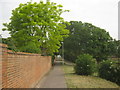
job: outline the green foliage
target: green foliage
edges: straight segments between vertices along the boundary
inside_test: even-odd
[[[38,48],[35,42],[29,42],[24,46],[19,48],[20,51],[32,53],[40,53],[40,48]]]
[[[14,52],[19,51],[16,47],[15,44],[16,43],[13,38],[9,37],[10,38],[2,38],[2,42],[3,44],[7,44],[8,45],[8,49],[11,50],[16,51]]]
[[[91,55],[87,54],[83,54],[79,56],[78,55],[78,59],[77,57],[75,64],[76,63],[75,67],[74,68],[76,73],[80,75],[92,75],[96,70],[96,66],[97,64],[95,59],[93,59],[93,57]]]
[[[40,53],[40,52],[46,55],[51,54],[58,51],[59,47],[61,46],[60,42],[63,41],[63,37],[67,37],[69,32],[66,28],[65,30],[66,25],[62,23],[68,23],[64,21],[64,20],[60,15],[64,12],[68,11],[61,8],[63,7],[62,5],[58,5],[55,3],[47,1],[45,4],[43,1],[38,2],[40,3],[33,2],[35,3],[29,2],[24,4],[20,4],[16,9],[12,10],[12,15],[10,19],[11,20],[9,24],[5,23],[3,25],[7,28],[3,28],[3,30],[11,31],[10,32],[11,36],[14,40],[16,42],[15,45],[20,51],[35,52]],[[36,50],[33,50],[34,49]]]
[[[84,53],[88,53],[94,57],[98,62],[104,59],[107,59],[108,54],[109,56],[108,47],[108,41],[109,43],[112,39],[109,34],[109,33],[105,31],[105,30],[95,26],[89,23],[82,23],[81,21],[77,22],[79,21],[70,21],[71,25],[67,25],[67,29],[71,30],[70,31],[69,37],[65,39],[64,43],[65,51],[65,59],[69,60],[74,62],[74,61],[77,57],[80,54]]]
[[[117,62],[119,61],[107,60],[105,61],[104,61],[100,63],[99,72],[99,76],[102,78],[115,82],[120,85],[120,64],[119,66],[120,63]]]
[[[112,56],[120,58],[120,40],[111,40],[113,41],[109,42],[109,46],[108,44],[109,50],[109,55]]]
[[[116,41],[116,39],[114,42],[115,46],[114,44],[115,48],[115,52],[114,55],[119,58],[120,58],[120,40]]]
[[[53,55],[51,60],[53,60],[51,62],[53,63],[51,63],[53,67],[55,63],[54,64],[55,55]]]
[[[119,59],[120,57],[120,45],[118,48],[118,54],[117,55]]]
[[[5,38],[1,38],[1,43],[6,44],[7,44],[7,39]]]

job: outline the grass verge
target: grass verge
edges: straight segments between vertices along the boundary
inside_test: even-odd
[[[84,76],[75,74],[74,69],[74,65],[70,65],[66,64],[64,65],[63,66],[63,70],[65,74],[65,77],[68,89],[69,88],[120,88],[120,86],[118,86],[118,85],[114,83],[101,78],[92,76]]]

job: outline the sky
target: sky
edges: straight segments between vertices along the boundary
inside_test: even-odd
[[[62,4],[64,9],[70,10],[70,12],[63,13],[62,16],[66,21],[79,21],[91,23],[96,26],[106,30],[106,31],[110,33],[110,37],[111,35],[114,39],[118,39],[118,4],[119,0],[51,0],[49,1],[54,2],[58,4]],[[10,32],[4,32],[1,30],[3,27],[2,23],[5,23],[11,21],[8,19],[12,16],[11,15],[12,10],[19,6],[20,3],[25,3],[31,0],[1,0],[0,1],[0,34],[2,34],[2,37],[5,38],[11,36],[8,33]],[[34,2],[39,2],[39,0],[32,0]],[[47,0],[42,0],[45,1]]]

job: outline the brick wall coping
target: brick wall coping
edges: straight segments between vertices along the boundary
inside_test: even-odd
[[[0,43],[0,48],[3,47],[1,48],[6,48],[9,47],[5,44]]]

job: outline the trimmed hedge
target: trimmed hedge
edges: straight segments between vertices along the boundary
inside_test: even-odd
[[[120,85],[120,63],[118,63],[118,61],[111,60],[107,60],[100,63],[99,71],[99,75],[100,77],[108,80],[116,83],[119,85]]]
[[[75,64],[76,63],[75,67],[74,68],[76,74],[83,75],[92,75],[96,70],[96,68],[97,64],[95,59],[93,59],[93,57],[91,55],[87,54],[83,54],[79,56],[78,55],[78,59],[77,57]]]

